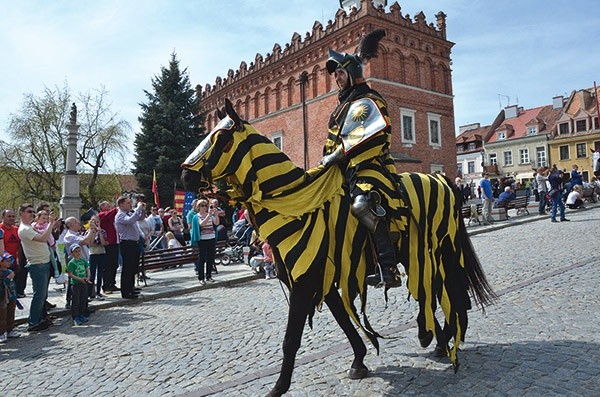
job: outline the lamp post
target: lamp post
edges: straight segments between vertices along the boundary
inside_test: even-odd
[[[74,102],[72,105],[69,122],[66,126],[68,131],[67,140],[67,157],[65,173],[62,178],[62,194],[60,202],[60,216],[63,220],[71,216],[75,217],[79,220],[82,203],[80,197],[80,180],[76,170],[77,138],[78,130],[80,126],[77,123],[77,108]]]

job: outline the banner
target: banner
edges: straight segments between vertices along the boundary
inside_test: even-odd
[[[195,198],[195,194],[192,192],[179,191],[175,191],[174,202],[174,208],[177,212],[185,217],[190,210],[191,210],[192,202]]]
[[[160,208],[159,196],[157,188],[156,172],[153,169],[153,177],[152,188],[152,192],[154,196],[154,201],[157,208]]]

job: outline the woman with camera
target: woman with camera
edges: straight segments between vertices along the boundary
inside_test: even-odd
[[[205,285],[205,281],[214,282],[212,278],[212,270],[214,265],[216,236],[215,230],[215,226],[219,225],[219,217],[217,212],[217,208],[211,205],[209,209],[208,200],[202,199],[198,201],[197,208],[198,213],[197,217],[200,227],[199,255],[198,278],[201,285]]]
[[[184,226],[182,219],[178,215],[177,210],[173,209],[171,211],[171,216],[168,221],[169,230],[174,234],[175,238],[179,241],[182,246],[186,245],[183,232]]]

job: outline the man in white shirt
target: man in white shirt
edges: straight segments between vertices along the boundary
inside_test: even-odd
[[[19,209],[20,223],[18,233],[25,256],[27,260],[27,267],[32,281],[33,293],[28,322],[29,324],[28,331],[42,331],[48,328],[53,322],[43,319],[44,304],[47,298],[48,286],[50,275],[51,262],[48,241],[53,229],[58,226],[60,221],[56,221],[53,214],[49,215],[50,228],[49,226],[44,233],[40,233],[31,226],[35,215],[35,210],[31,204],[22,204]]]

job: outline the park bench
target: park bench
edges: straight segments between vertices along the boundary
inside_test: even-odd
[[[523,212],[527,213],[529,215],[528,207],[529,201],[529,196],[520,196],[522,197],[517,197],[509,202],[506,207],[506,210],[513,209],[517,210],[517,215],[518,215]]]
[[[199,251],[197,246],[185,245],[187,246],[153,250],[144,252],[141,256],[140,261],[140,265],[138,273],[138,285],[143,281],[145,286],[147,286],[145,272],[149,270],[162,269],[173,267],[196,262],[198,259]]]
[[[471,222],[476,222],[481,225],[480,217],[482,214],[482,209],[483,205],[481,204],[472,204],[472,205],[465,205],[461,207],[461,218],[464,220],[468,219],[467,227],[468,226],[470,226]],[[476,214],[472,214],[471,206],[473,205],[477,206],[476,207]]]

